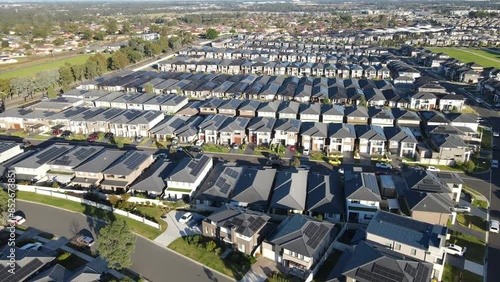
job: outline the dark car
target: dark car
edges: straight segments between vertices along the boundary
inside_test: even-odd
[[[275,169],[278,169],[282,167],[282,163],[279,161],[268,161],[266,164],[266,166],[270,166]]]
[[[191,147],[190,151],[193,152],[199,153],[203,152],[202,148],[198,146],[195,146]]]
[[[109,140],[114,138],[114,134],[110,132],[109,132],[105,134],[104,137],[105,139]]]
[[[87,141],[92,142],[96,141],[98,138],[98,134],[96,133],[92,133],[87,139]]]
[[[61,137],[66,137],[64,138],[69,137],[73,136],[72,135],[72,132],[68,130],[66,130],[62,132]]]
[[[269,154],[268,157],[269,160],[274,161],[280,160],[280,156],[276,154]]]

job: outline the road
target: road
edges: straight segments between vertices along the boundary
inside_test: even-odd
[[[161,247],[155,243],[141,237],[137,236],[135,251],[132,257],[133,263],[130,269],[140,274],[148,280],[153,281],[179,281],[177,282],[207,281],[230,282],[228,278],[212,271],[170,251]],[[27,220],[26,225],[61,236],[71,238],[77,233],[83,230],[89,230],[95,237],[96,231],[101,225],[81,214],[66,211],[55,208],[26,202],[17,201],[17,209],[25,214]]]

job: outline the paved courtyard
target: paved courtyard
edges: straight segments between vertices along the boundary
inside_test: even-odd
[[[201,221],[204,217],[201,215],[193,213],[193,219],[189,222],[185,224],[179,223],[179,220],[185,212],[183,211],[178,211],[174,210],[174,211],[169,212],[163,220],[168,224],[167,228],[162,234],[157,237],[154,241],[164,246],[168,246],[171,242],[180,237],[189,235],[198,234],[202,233],[200,232]],[[193,222],[197,219],[200,223],[193,227]]]

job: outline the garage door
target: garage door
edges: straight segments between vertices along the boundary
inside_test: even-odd
[[[352,151],[353,149],[352,150],[352,145],[344,145],[343,148],[344,151]]]
[[[234,143],[239,144],[241,144],[241,137],[235,137],[234,139]]]
[[[360,152],[362,153],[366,153],[368,151],[368,147],[366,145],[364,146],[360,146]]]
[[[272,250],[264,248],[262,248],[262,253],[264,257],[273,261],[275,260],[275,254]]]

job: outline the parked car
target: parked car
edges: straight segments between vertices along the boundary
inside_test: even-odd
[[[174,137],[171,142],[171,145],[175,146],[178,145],[178,138],[176,137]]]
[[[454,211],[458,213],[469,213],[471,212],[471,208],[468,206],[457,206],[453,208]]]
[[[11,220],[10,218],[8,221],[8,223],[18,225],[20,225],[26,222],[26,219],[23,217],[19,215],[14,216]]]
[[[343,168],[339,168],[338,171],[338,173],[343,174],[344,174],[344,169]]]
[[[182,215],[183,216],[179,219],[179,223],[185,224],[186,223],[191,220],[193,216],[192,213],[188,212],[186,212],[186,213]]]
[[[52,132],[54,136],[58,136],[62,134],[63,130],[61,129],[54,129],[56,130],[52,130],[54,131]]]
[[[493,136],[495,137],[499,137],[500,135],[500,133],[495,131],[494,133],[493,131]]]
[[[190,151],[192,152],[201,153],[203,152],[203,149],[201,147],[197,146],[192,146],[194,147],[191,147]]]
[[[330,158],[328,161],[329,164],[334,165],[340,165],[342,163],[340,159]]]
[[[98,139],[98,135],[95,135],[91,134],[87,139],[88,142],[93,142],[97,140]]]
[[[232,149],[237,150],[241,147],[237,144],[235,143],[234,143],[232,145]]]
[[[489,232],[495,233],[499,233],[500,226],[500,222],[497,220],[490,220],[489,228]]]
[[[50,99],[46,96],[42,96],[40,100],[41,101],[47,101]]]
[[[141,142],[143,140],[143,136],[139,135],[135,137],[135,141],[137,142]]]
[[[465,253],[466,249],[466,247],[462,247],[454,244],[450,244],[446,246],[445,251],[447,253],[452,255],[461,256]]]
[[[109,132],[105,134],[104,137],[105,139],[110,140],[114,138],[114,134],[110,132]]]
[[[79,243],[89,247],[91,247],[95,242],[93,238],[86,236],[80,236],[76,238]]]
[[[291,145],[289,148],[289,150],[293,152],[296,151],[296,146],[295,145]]]
[[[270,166],[275,169],[277,169],[281,168],[282,164],[281,161],[277,160],[273,161],[270,161],[266,162],[266,166]]]
[[[433,166],[428,166],[426,170],[428,171],[439,172],[440,170],[440,169]]]
[[[498,160],[492,160],[491,163],[491,168],[498,168],[499,166]]]
[[[273,161],[280,160],[280,156],[276,154],[269,154],[268,157],[269,160]]]
[[[195,146],[202,146],[204,144],[204,140],[200,139],[195,142]]]
[[[304,148],[302,153],[304,153],[302,154],[306,156],[309,155],[310,151],[309,148]]]
[[[185,150],[181,147],[179,147],[175,149],[177,150],[175,151],[179,152],[183,152]]]
[[[38,242],[34,242],[36,243],[30,243],[25,245],[20,248],[22,250],[29,250],[31,249],[38,250],[43,246],[42,243]]]
[[[378,163],[376,163],[376,167],[378,168],[387,169],[392,169],[392,166],[388,164],[380,162]]]
[[[310,170],[310,166],[308,165],[300,165],[296,168],[298,168],[306,170]]]
[[[72,136],[72,132],[68,130],[66,130],[61,133],[61,137],[68,138],[66,137],[70,137]]]

